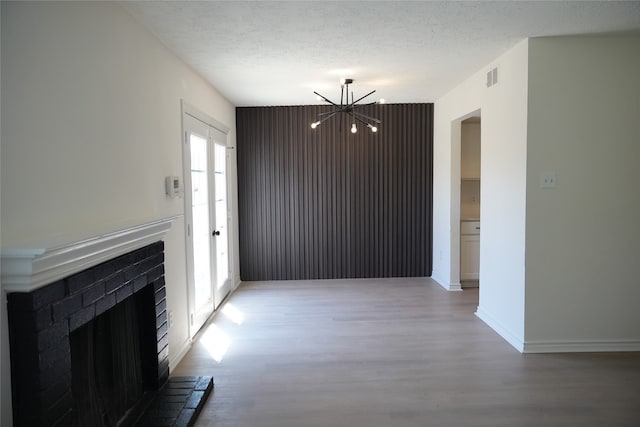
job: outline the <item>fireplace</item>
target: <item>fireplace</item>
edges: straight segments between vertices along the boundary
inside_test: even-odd
[[[144,401],[145,392],[157,391],[167,380],[169,375],[163,241],[157,241],[60,279],[29,292],[8,292],[8,302],[12,379],[13,414],[15,425],[100,425],[98,419],[105,418],[105,425],[114,425],[134,409],[137,402]],[[95,404],[99,400],[115,401],[123,394],[132,395],[110,404]],[[117,351],[107,356],[106,348],[119,346]],[[109,373],[108,369],[125,371],[124,376]],[[133,369],[119,366],[129,358]],[[98,372],[98,378],[89,378],[88,372]],[[131,336],[122,338],[123,332]],[[124,385],[125,389],[112,388]],[[127,351],[127,358],[120,354]],[[100,395],[100,399],[90,397]]]

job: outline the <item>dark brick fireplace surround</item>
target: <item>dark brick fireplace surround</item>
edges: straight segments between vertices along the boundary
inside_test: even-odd
[[[166,299],[164,268],[164,243],[160,241],[120,256],[30,292],[13,292],[8,294],[8,307],[11,355],[14,426],[40,426],[73,425],[74,403],[71,388],[71,356],[70,337],[71,333],[132,295],[144,296],[143,310],[148,318],[156,317],[148,327],[151,332],[144,339],[153,341],[143,363],[146,378],[151,378],[151,388],[157,389],[167,382],[169,374]]]

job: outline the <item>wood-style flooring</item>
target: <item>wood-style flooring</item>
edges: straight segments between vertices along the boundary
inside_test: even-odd
[[[640,426],[640,353],[520,354],[478,318],[474,315],[478,302],[478,289],[468,289],[461,292],[448,292],[429,279],[402,279],[255,282],[243,283],[229,299],[224,313],[218,312],[172,375],[214,375],[215,387],[195,426],[230,427],[311,427],[508,426]]]

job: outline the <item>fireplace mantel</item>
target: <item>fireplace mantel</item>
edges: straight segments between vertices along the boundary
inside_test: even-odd
[[[175,217],[171,217],[84,239],[78,241],[50,247],[38,247],[18,249],[3,249],[1,256],[2,266],[2,289],[7,292],[31,292],[43,286],[123,254],[145,246],[156,241],[161,240],[169,229]]]

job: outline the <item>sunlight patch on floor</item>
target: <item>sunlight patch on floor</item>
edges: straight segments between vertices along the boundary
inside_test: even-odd
[[[212,323],[207,328],[200,338],[200,342],[216,362],[221,362],[229,347],[231,342],[230,338],[217,326]]]
[[[234,323],[241,326],[244,321],[244,315],[242,311],[241,311],[230,303],[227,302],[220,311]]]

